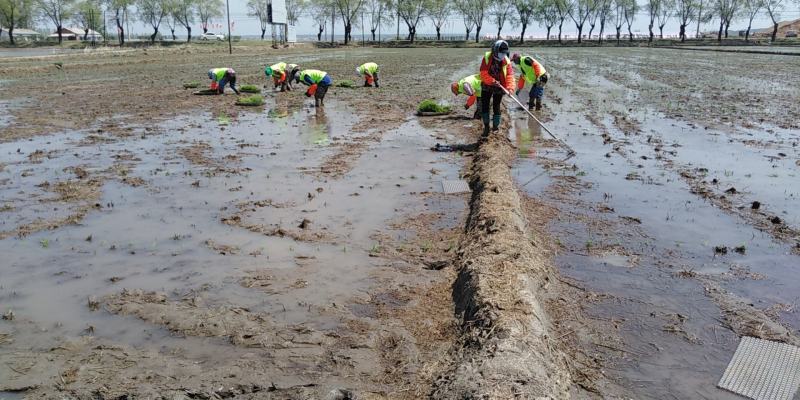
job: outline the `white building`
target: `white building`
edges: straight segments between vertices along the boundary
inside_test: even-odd
[[[90,29],[87,36],[84,29],[80,28],[69,27],[65,27],[61,29],[62,40],[84,40],[84,35],[86,35],[86,41],[103,41],[103,36],[94,30]],[[59,35],[57,31],[47,36],[49,40],[57,40]]]
[[[41,39],[42,35],[38,32],[30,29],[22,28],[15,28],[12,33],[14,37],[15,41],[35,41]],[[8,32],[5,27],[0,27],[0,41],[10,41],[9,37]]]

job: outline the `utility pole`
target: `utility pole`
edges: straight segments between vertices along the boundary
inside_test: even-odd
[[[364,24],[364,15],[362,11],[361,16],[361,22],[362,28],[361,26],[362,34],[362,46],[366,45],[365,44]]]
[[[93,12],[94,14],[94,8],[90,6],[90,17],[89,21],[90,31],[94,31],[94,23],[95,25],[94,17]],[[92,47],[96,47],[96,38],[95,32],[93,32],[92,33],[92,39],[91,43]]]
[[[229,0],[226,0],[227,23],[228,27],[228,36],[229,50],[229,54],[232,54],[231,33],[230,26],[230,17],[229,4]]]
[[[336,4],[332,3],[332,9],[331,28],[331,44],[334,45],[335,41],[335,5]]]
[[[106,12],[104,9],[103,14],[103,23],[104,43],[107,43],[107,35],[106,22],[107,24],[106,17]]]

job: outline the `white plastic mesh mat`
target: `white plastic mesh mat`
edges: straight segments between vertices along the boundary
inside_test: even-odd
[[[718,384],[719,387],[755,400],[792,400],[800,385],[800,348],[792,345],[745,336],[741,340],[735,353]]]
[[[453,194],[470,192],[469,186],[467,182],[463,180],[442,180],[442,186],[444,194]]]

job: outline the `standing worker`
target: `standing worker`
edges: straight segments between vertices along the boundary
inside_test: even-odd
[[[371,87],[374,81],[375,88],[379,88],[379,79],[378,75],[379,69],[379,65],[373,62],[368,62],[356,68],[356,75],[359,76],[363,75],[365,79],[364,87]]]
[[[516,64],[520,66],[521,72],[516,92],[518,94],[520,90],[524,88],[525,82],[529,82],[532,86],[529,93],[529,100],[528,104],[529,110],[535,109],[540,110],[542,106],[542,99],[544,92],[544,87],[549,79],[549,75],[541,63],[529,56],[525,56],[515,53],[512,57],[512,61]]]
[[[236,87],[236,72],[231,68],[215,68],[208,71],[208,77],[212,80],[211,85],[211,90],[217,90],[217,94],[224,94],[224,89],[227,84],[230,84],[231,89],[238,95],[240,94]]]
[[[305,93],[307,97],[315,96],[315,107],[324,107],[324,98],[328,89],[332,84],[332,80],[326,72],[318,70],[309,69],[300,71],[295,78],[295,81],[310,87]]]
[[[489,116],[490,106],[493,113],[492,126],[492,130],[497,131],[499,128],[501,116],[500,111],[503,95],[508,92],[514,90],[514,77],[512,65],[509,56],[509,47],[507,42],[503,40],[499,40],[494,42],[490,51],[485,53],[480,66],[480,76],[482,84],[481,110],[484,124],[483,135],[485,138],[489,133]]]
[[[481,79],[479,74],[475,74],[466,77],[457,82],[453,82],[451,85],[451,90],[454,95],[463,94],[469,96],[465,105],[465,109],[469,109],[474,104],[476,104],[476,109],[473,118],[476,119],[481,119],[481,106],[480,102],[476,102],[477,99],[481,98]]]
[[[292,90],[291,82],[300,70],[299,66],[296,64],[288,64],[284,62],[279,62],[265,68],[265,76],[273,78],[274,88],[281,87],[281,92]]]

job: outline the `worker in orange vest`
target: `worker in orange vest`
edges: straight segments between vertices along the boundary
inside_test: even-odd
[[[507,42],[503,40],[497,40],[492,46],[491,50],[485,53],[480,66],[480,76],[482,83],[481,108],[484,127],[483,132],[484,137],[488,136],[489,132],[489,111],[491,106],[492,114],[492,130],[498,131],[501,119],[501,105],[504,94],[508,93],[514,90],[515,85],[513,68],[509,56],[509,47]]]

